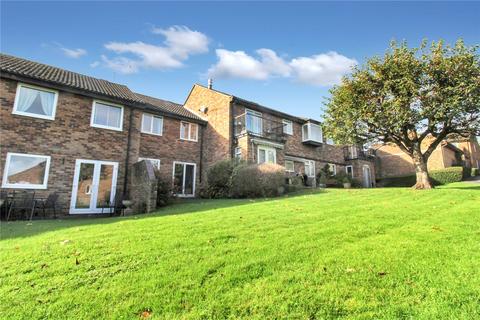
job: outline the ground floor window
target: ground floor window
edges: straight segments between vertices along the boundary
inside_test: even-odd
[[[174,162],[173,167],[173,184],[174,192],[179,196],[194,196],[195,192],[195,184],[196,168],[196,164],[192,163],[178,162]]]
[[[353,178],[353,166],[349,165],[345,167],[347,176],[350,176],[348,177]]]
[[[260,164],[265,163],[276,163],[276,152],[275,148],[263,146],[258,146],[258,158],[257,156],[258,161],[256,161]]]
[[[309,177],[315,177],[315,165],[314,161],[308,160],[306,160],[304,164],[305,172],[305,174]]]
[[[6,160],[2,185],[3,188],[41,189],[46,189],[47,187],[48,178],[50,163],[50,156],[26,154],[14,153],[8,153]]]
[[[336,165],[334,164],[329,163],[329,165],[328,163],[330,173],[334,176],[336,175]]]
[[[294,172],[294,161],[289,160],[285,160],[285,170],[288,172]]]
[[[139,157],[138,160],[139,162],[143,160],[150,161],[154,167],[155,167],[159,170],[160,169],[160,165],[161,163],[160,159],[147,158]]]
[[[242,157],[242,152],[240,147],[236,147],[235,150],[235,159],[240,160]]]

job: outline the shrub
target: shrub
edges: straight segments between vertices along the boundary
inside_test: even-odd
[[[462,181],[463,175],[463,167],[451,167],[449,168],[429,171],[430,178],[433,185],[442,185],[454,182]],[[378,185],[384,187],[410,187],[416,184],[416,176],[414,175],[410,175],[394,177],[385,178],[380,180]]]
[[[168,205],[174,197],[171,183],[161,178],[157,180],[157,207],[160,207]]]
[[[287,177],[288,182],[286,183],[285,187],[285,191],[286,193],[290,192],[294,192],[300,190],[302,187],[303,189],[304,180],[302,176],[298,175],[299,176],[293,176]]]
[[[230,192],[230,182],[232,173],[234,168],[236,164],[232,161],[228,160],[224,160],[218,162],[214,164],[208,169],[207,174],[207,184],[204,186],[202,186],[201,192],[204,197],[213,198],[224,198],[229,196]]]
[[[449,168],[438,170],[432,170],[430,173],[430,177],[434,185],[442,185],[450,183],[462,181],[463,175],[463,167],[449,167]]]
[[[235,167],[234,167],[231,178],[231,196],[236,198],[255,197],[269,197],[278,195],[284,193],[285,176],[283,167],[275,164],[268,164],[264,163],[259,165],[255,164],[241,164]]]
[[[480,174],[480,169],[478,168],[472,168],[471,171],[471,175],[472,177],[479,176]]]

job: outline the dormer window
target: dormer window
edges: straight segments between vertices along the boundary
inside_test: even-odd
[[[50,120],[54,120],[55,116],[58,95],[57,91],[30,85],[19,83],[17,89],[13,110],[13,114],[21,115]]]
[[[323,142],[323,138],[321,126],[317,124],[310,122],[306,122],[302,127],[302,141],[306,143],[320,144]]]

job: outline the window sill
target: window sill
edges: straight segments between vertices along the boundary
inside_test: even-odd
[[[43,115],[39,115],[32,113],[17,111],[12,111],[12,114],[22,116],[28,117],[41,119],[44,120],[48,120],[52,121],[55,120],[55,115],[49,116]]]
[[[91,124],[91,127],[103,129],[115,131],[120,132],[124,131],[123,130],[123,128],[118,128],[106,126],[94,124]]]

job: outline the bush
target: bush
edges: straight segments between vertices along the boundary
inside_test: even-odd
[[[269,197],[278,195],[284,193],[285,176],[284,169],[281,165],[263,163],[259,165],[255,164],[241,164],[235,167],[234,167],[231,178],[231,196],[236,198],[257,197]]]
[[[462,181],[463,175],[463,167],[451,167],[449,168],[429,171],[430,179],[433,185],[442,185],[454,182]],[[378,185],[384,187],[412,187],[416,182],[416,175],[405,175],[407,176],[390,177],[379,180]]]
[[[168,205],[174,197],[172,188],[172,184],[163,179],[158,179],[157,184],[157,207],[160,207]]]
[[[471,175],[472,177],[479,176],[480,174],[480,169],[478,168],[472,168],[471,171]]]
[[[214,164],[208,169],[207,174],[207,184],[201,188],[201,192],[203,197],[212,198],[224,198],[229,196],[230,192],[230,182],[232,173],[234,168],[236,164],[232,161],[228,160],[224,160],[218,162]]]
[[[451,167],[446,169],[438,170],[433,170],[430,172],[430,176],[431,180],[434,185],[442,185],[450,183],[462,181],[463,175],[463,167]]]

